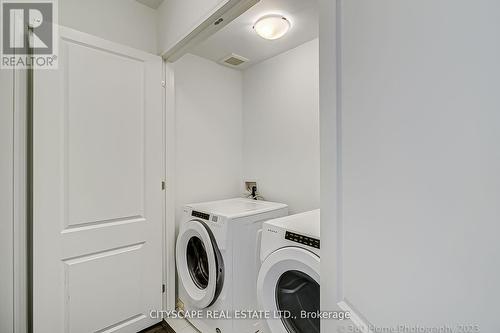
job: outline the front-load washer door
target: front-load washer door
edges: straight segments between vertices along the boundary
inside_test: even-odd
[[[266,258],[261,267],[257,283],[257,290],[259,302],[263,310],[270,311],[272,314],[267,323],[272,333],[320,333],[320,320],[303,314],[311,314],[320,310],[320,258],[310,251],[297,247],[286,247],[276,251]],[[276,319],[274,314],[281,314],[281,318]]]
[[[223,260],[215,239],[209,227],[202,220],[191,220],[183,225],[177,240],[176,247],[176,262],[179,278],[187,294],[189,299],[182,301],[187,301],[193,306],[199,309],[203,309],[211,305],[217,300],[222,288],[224,273],[224,267]]]

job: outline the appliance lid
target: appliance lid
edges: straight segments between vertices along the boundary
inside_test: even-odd
[[[186,205],[194,210],[226,217],[229,218],[237,218],[264,213],[286,208],[289,207],[285,204],[241,198],[230,199],[203,203],[193,204]]]
[[[316,238],[320,238],[320,210],[318,209],[312,211],[291,215],[285,217],[273,219],[265,222],[265,224],[280,228],[293,233],[310,236]]]

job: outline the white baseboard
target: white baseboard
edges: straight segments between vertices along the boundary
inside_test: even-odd
[[[361,332],[366,333],[373,333],[373,332],[370,328],[371,326],[367,320],[346,300],[345,299],[340,302],[337,303],[340,308],[344,311],[349,312],[351,316],[351,318],[350,318],[353,323]]]

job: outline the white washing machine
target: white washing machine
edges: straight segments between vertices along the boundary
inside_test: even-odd
[[[181,224],[176,246],[176,261],[179,291],[179,307],[184,309],[186,313],[201,310],[204,318],[188,318],[193,325],[203,333],[250,333],[261,332],[262,321],[258,319],[234,320],[234,310],[254,310],[258,309],[256,295],[256,283],[260,265],[260,236],[263,222],[270,219],[286,216],[289,208],[284,204],[237,198],[212,202],[187,205],[184,209],[184,218]]]
[[[270,333],[320,333],[320,320],[308,318],[301,314],[317,312],[320,308],[320,210],[312,211],[276,219],[264,223],[262,231],[261,254],[262,263],[258,277],[257,286],[257,293],[259,304],[262,310],[268,311],[272,314],[266,321]],[[274,316],[280,312],[281,316]]]

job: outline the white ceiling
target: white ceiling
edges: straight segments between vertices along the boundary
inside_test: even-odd
[[[232,53],[242,56],[250,60],[246,63],[237,67],[244,70],[254,64],[298,46],[308,41],[318,37],[318,0],[261,0],[261,1],[216,33],[203,42],[192,48],[190,52],[199,56],[218,62]],[[277,40],[266,40],[257,35],[253,29],[253,24],[261,17],[270,14],[281,14],[291,21],[291,28],[285,36]]]
[[[164,1],[162,0],[136,0],[136,1],[153,9],[157,9],[161,4]]]

